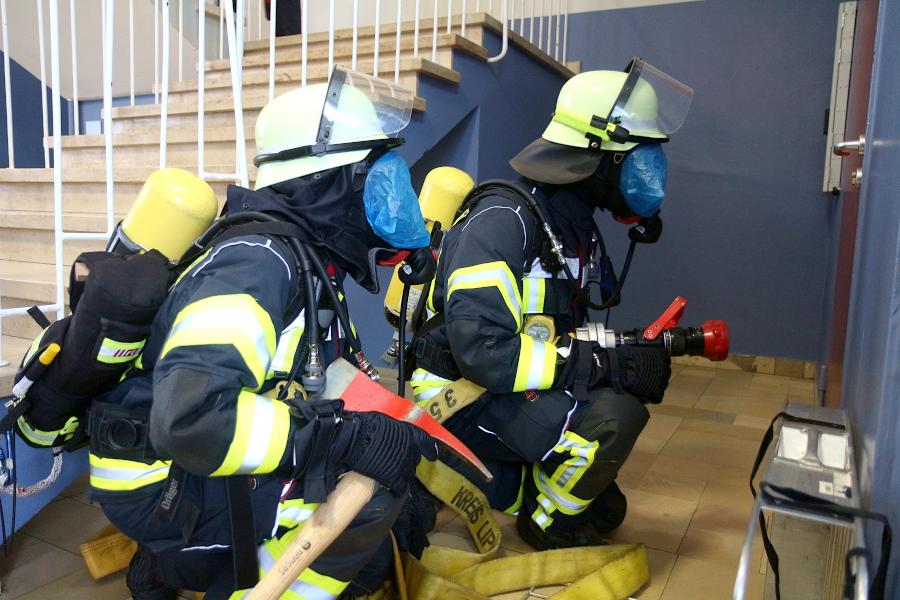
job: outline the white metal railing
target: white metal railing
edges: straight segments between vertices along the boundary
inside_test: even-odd
[[[231,174],[206,171],[207,51],[210,29],[207,19],[207,0],[153,0],[152,45],[147,38],[150,27],[138,18],[139,9],[146,13],[148,1],[127,0],[127,61],[120,51],[118,76],[127,62],[127,86],[117,87],[120,96],[131,105],[151,99],[160,106],[159,167],[168,166],[171,71],[181,80],[196,78],[198,176],[210,181],[233,181],[245,186],[249,183],[244,124],[243,63],[245,42],[254,42],[254,53],[265,47],[268,53],[267,98],[273,99],[280,76],[277,69],[299,69],[299,85],[323,78],[321,64],[330,72],[335,64],[347,61],[347,37],[337,35],[338,30],[350,30],[349,67],[359,68],[360,58],[372,58],[372,72],[402,80],[404,56],[427,57],[436,62],[442,36],[456,32],[464,37],[472,23],[470,11],[488,13],[502,22],[501,47],[489,62],[499,61],[507,54],[512,30],[518,43],[528,41],[556,60],[567,61],[568,0],[515,0],[481,1],[397,0],[393,2],[349,0],[301,1],[299,65],[290,66],[278,52],[274,22],[286,9],[275,0],[271,0],[269,18],[264,17],[264,0],[240,0],[234,12],[230,0],[222,0],[212,14],[212,31],[218,33],[218,59],[228,58],[235,128],[235,169]],[[37,20],[42,98],[43,166],[53,168],[54,302],[38,308],[62,316],[65,310],[63,244],[72,240],[107,240],[115,227],[115,190],[113,166],[113,86],[115,49],[124,47],[124,34],[116,36],[114,6],[126,7],[122,0],[78,0],[79,8],[91,1],[99,4],[102,21],[100,37],[90,33],[90,23],[82,23],[83,38],[78,39],[76,0],[68,0],[69,18],[72,122],[68,131],[62,131],[62,71],[60,39],[60,2],[66,0],[34,0]],[[63,156],[61,136],[67,133],[82,134],[82,102],[102,95],[101,127],[104,137],[106,187],[104,232],[65,231],[63,227]],[[11,86],[9,29],[34,31],[33,24],[10,23],[7,18],[7,0],[0,0],[0,29],[5,71],[3,90],[5,94],[8,166],[16,167],[14,101]],[[78,57],[92,55],[89,43],[102,48],[103,65],[101,90],[79,90]],[[2,318],[25,313],[25,308],[0,308],[0,365],[4,364],[2,350]],[[45,2],[49,7],[49,45],[50,83],[46,82]],[[137,59],[135,49],[153,47],[153,74],[149,77],[149,59]],[[196,68],[184,68],[189,56],[186,43],[197,48]],[[197,14],[196,38],[184,28],[187,17]],[[394,58],[390,76],[382,60],[388,56]],[[191,89],[182,85],[176,89],[180,95]],[[47,89],[51,95],[51,107],[47,107]],[[385,45],[393,51],[382,54]],[[327,63],[323,51],[327,43]]]

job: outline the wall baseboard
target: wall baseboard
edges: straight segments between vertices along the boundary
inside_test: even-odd
[[[736,370],[807,379],[815,379],[817,367],[816,363],[807,361],[793,359],[736,354],[729,354],[726,360],[714,362],[699,356],[691,356],[673,357],[672,362],[677,365],[697,366],[727,370]]]

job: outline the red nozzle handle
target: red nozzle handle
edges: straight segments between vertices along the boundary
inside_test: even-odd
[[[704,346],[703,356],[712,361],[721,361],[726,359],[729,352],[729,331],[726,322],[722,320],[707,320],[700,325],[700,329],[703,334]]]

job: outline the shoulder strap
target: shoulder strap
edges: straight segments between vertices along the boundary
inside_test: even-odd
[[[541,216],[537,214],[532,206],[534,202],[533,196],[522,186],[512,181],[506,180],[488,180],[474,187],[464,199],[454,219],[454,224],[476,205],[478,201],[490,195],[500,196],[526,209],[532,216],[538,230],[536,234],[531,236],[531,242],[526,250],[526,258],[529,263],[540,256],[544,240],[543,235],[540,231]]]

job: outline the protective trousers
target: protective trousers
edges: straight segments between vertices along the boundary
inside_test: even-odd
[[[139,542],[142,552],[153,554],[153,568],[145,570],[141,577],[173,589],[205,591],[207,600],[220,600],[243,597],[244,591],[235,591],[231,543],[231,529],[225,483],[222,479],[188,476],[188,490],[181,502],[197,507],[192,526],[160,519],[155,510],[159,500],[158,494],[146,494],[126,502],[102,502],[107,517],[124,533]],[[289,600],[309,599],[324,600],[336,598],[349,586],[352,591],[362,594],[376,590],[389,574],[392,563],[389,530],[402,506],[403,499],[382,488],[337,539],[299,578],[281,598]],[[254,477],[252,500],[261,577],[270,569],[316,507],[296,497],[279,502],[284,487],[281,480],[271,476]],[[129,585],[141,585],[129,579]]]
[[[526,511],[541,528],[553,530],[581,521],[592,502],[612,484],[649,418],[649,413],[642,403],[629,394],[618,394],[608,388],[590,391],[588,401],[576,402],[567,392],[558,390],[501,394],[486,393],[476,402],[451,418],[444,424],[483,460],[495,475],[494,483],[481,485],[493,508],[509,512]]]

